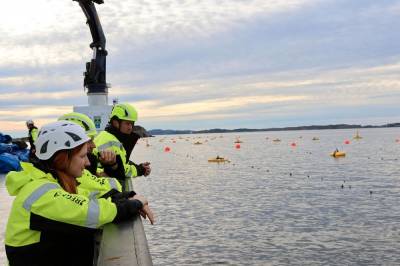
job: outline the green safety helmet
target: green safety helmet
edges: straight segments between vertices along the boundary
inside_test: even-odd
[[[127,103],[119,103],[121,104],[116,104],[113,108],[111,114],[111,118],[116,117],[121,120],[125,120],[134,122],[137,121],[137,117],[138,117],[136,109],[131,105]]]
[[[57,119],[60,121],[61,120],[66,120],[72,122],[81,126],[85,131],[88,137],[92,138],[96,136],[97,132],[94,122],[86,115],[81,113],[76,112],[73,112],[65,114]]]

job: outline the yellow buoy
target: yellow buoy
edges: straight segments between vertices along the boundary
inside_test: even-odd
[[[225,162],[223,163],[227,162],[229,163],[230,161],[222,157],[217,156],[217,157],[209,159],[208,158],[208,162],[212,162],[219,163]]]
[[[337,151],[338,152],[334,152],[330,154],[331,156],[336,157],[342,157],[346,156],[346,153],[345,152],[341,152]]]

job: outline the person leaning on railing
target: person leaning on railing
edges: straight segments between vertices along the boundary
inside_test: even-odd
[[[112,177],[124,175],[124,171],[119,170],[115,154],[112,150],[107,150],[99,152],[99,157],[93,154],[93,151],[96,146],[92,139],[98,134],[94,123],[87,115],[76,112],[72,112],[63,115],[57,119],[60,120],[64,120],[75,123],[83,128],[90,139],[87,144],[88,150],[87,156],[91,165],[86,166],[81,177],[77,178],[79,188],[84,188],[90,190],[94,193],[103,191],[104,193],[113,188],[121,192],[122,187],[118,180]],[[101,163],[102,169],[97,167]],[[99,168],[102,172],[97,172]]]
[[[102,130],[94,139],[96,147],[94,153],[98,156],[103,151],[110,150],[115,152],[118,163],[118,168],[124,173],[120,176],[115,176],[120,182],[124,186],[126,178],[131,178],[143,175],[148,176],[151,172],[150,162],[138,164],[133,163],[129,158],[137,139],[133,132],[133,127],[138,117],[136,109],[132,105],[125,103],[115,104],[112,110],[109,123],[103,132]]]
[[[5,238],[5,249],[10,266],[31,265],[31,266],[56,265],[64,266],[69,265],[85,266],[93,264],[94,234],[102,225],[112,222],[118,222],[130,219],[140,213],[154,223],[154,217],[146,199],[132,191],[123,193],[111,190],[100,198],[90,197],[90,191],[77,188],[77,177],[81,176],[84,169],[89,163],[87,156],[87,147],[89,139],[82,128],[75,124],[65,121],[58,121],[42,127],[35,143],[37,160],[33,163],[22,163],[23,170],[19,172],[10,172],[6,177],[6,186],[10,195],[15,196],[7,223]]]

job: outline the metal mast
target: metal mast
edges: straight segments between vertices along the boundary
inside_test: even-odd
[[[87,19],[87,25],[89,26],[91,34],[93,40],[90,46],[93,52],[92,60],[86,63],[86,70],[84,73],[84,87],[87,92],[88,100],[88,106],[74,106],[74,111],[86,114],[93,120],[98,131],[103,130],[109,121],[109,116],[111,112],[112,106],[108,105],[108,89],[110,86],[106,81],[106,58],[107,54],[106,47],[106,39],[94,4],[104,4],[103,0],[72,0],[78,2]]]
[[[86,70],[84,73],[84,87],[87,89],[88,101],[89,106],[96,105],[108,105],[108,89],[110,86],[106,81],[106,60],[107,52],[105,48],[106,44],[106,39],[95,7],[94,3],[103,4],[103,0],[72,0],[78,2],[84,13],[87,19],[87,23],[90,29],[93,41],[90,46],[93,52],[93,56],[91,61],[86,63]]]

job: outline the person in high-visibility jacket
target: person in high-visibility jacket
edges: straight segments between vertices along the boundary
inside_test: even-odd
[[[34,124],[33,119],[32,121],[31,119],[26,121],[26,125],[29,131],[28,132],[28,138],[30,145],[30,159],[35,152],[35,147],[34,143],[37,138],[38,134],[38,129]]]
[[[129,158],[134,146],[133,141],[138,139],[134,137],[133,128],[135,121],[136,123],[138,117],[136,109],[132,105],[125,103],[120,103],[115,105],[114,106],[110,116],[110,120],[104,131],[102,131],[96,136],[94,140],[96,147],[93,153],[98,154],[102,151],[107,150],[111,150],[115,152],[119,161],[119,167],[124,169],[124,176],[115,176],[121,183],[124,188],[125,178],[131,178],[143,175],[148,176],[151,172],[150,162],[138,164],[133,163]]]
[[[92,139],[98,134],[94,123],[87,115],[76,112],[72,112],[63,115],[57,119],[60,120],[64,120],[69,121],[81,126],[85,130],[86,134],[90,139],[87,143],[88,151],[87,156],[91,165],[85,167],[82,176],[76,179],[79,183],[78,187],[88,189],[86,190],[98,191],[100,197],[104,193],[113,188],[121,192],[122,187],[118,181],[112,176],[120,176],[116,159],[115,153],[110,150],[101,151],[99,154],[99,158],[93,154],[93,151],[96,146]],[[100,162],[103,167],[104,172],[101,173],[97,172],[97,167]]]
[[[35,143],[37,160],[33,163],[22,163],[22,171],[9,173],[6,177],[6,186],[10,195],[15,196],[7,223],[5,238],[5,249],[10,266],[33,265],[31,266],[70,265],[85,266],[93,264],[94,239],[93,237],[98,228],[107,223],[123,221],[139,214],[150,219],[150,223],[154,223],[154,217],[146,199],[132,191],[123,193],[112,190],[100,198],[90,197],[91,192],[81,188],[81,193],[77,194],[77,183],[76,178],[82,175],[82,171],[89,162],[87,155],[87,143],[89,139],[81,127],[67,121],[58,121],[42,127]]]

